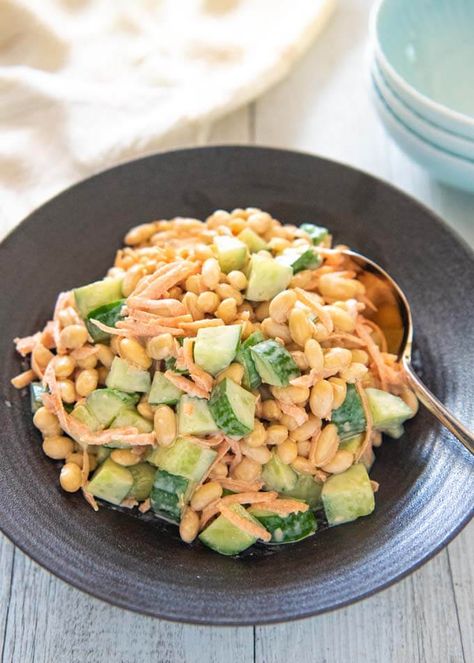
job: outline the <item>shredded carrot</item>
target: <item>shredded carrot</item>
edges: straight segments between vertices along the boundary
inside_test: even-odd
[[[373,492],[375,493],[378,491],[379,487],[379,483],[373,480],[370,480],[370,482]]]
[[[159,315],[167,317],[169,316],[185,314],[186,312],[185,306],[178,300],[174,299],[163,299],[159,300],[147,299],[138,296],[134,297],[129,297],[127,300],[127,307],[130,309],[141,309],[153,312]]]
[[[282,401],[277,401],[280,408],[284,413],[294,418],[298,426],[300,426],[308,420],[309,416],[305,409],[296,405],[290,403],[286,403]]]
[[[116,331],[110,331],[108,332],[127,336],[131,334],[137,336],[154,336],[165,333],[169,333],[178,336],[183,336],[183,330],[178,328],[165,326],[161,324],[140,322],[133,319],[127,319],[129,320],[118,321],[115,328],[110,328]],[[101,328],[95,320],[91,320],[95,325]],[[125,334],[121,333],[125,331]]]
[[[249,491],[226,496],[219,499],[219,505],[244,504],[253,504],[267,502],[272,502],[278,498],[278,493],[274,491],[263,492],[255,491]]]
[[[41,332],[37,332],[35,335],[27,336],[22,338],[16,337],[14,341],[16,347],[16,351],[24,357],[31,353],[36,346],[40,342],[41,336]]]
[[[268,502],[264,504],[262,508],[282,515],[299,512],[305,512],[309,509],[309,505],[304,502],[296,500],[290,499],[276,499]]]
[[[209,393],[211,391],[214,380],[212,376],[194,363],[193,352],[194,341],[189,338],[184,340],[182,348],[185,368],[188,370],[194,382],[202,389]]]
[[[199,320],[191,322],[182,322],[178,325],[185,331],[190,333],[195,332],[202,328],[224,326],[224,321],[218,318],[208,319]]]
[[[70,352],[70,356],[79,361],[85,359],[94,355],[98,353],[98,347],[89,345],[85,345]]]
[[[95,319],[92,318],[88,321],[90,322],[99,329],[104,332],[113,335],[121,336],[125,337],[130,335],[128,331],[107,325]]]
[[[17,375],[11,379],[11,383],[16,389],[21,389],[29,385],[33,381],[35,377],[35,372],[30,369]]]
[[[227,477],[215,479],[224,489],[230,490],[234,492],[238,492],[259,491],[264,485],[263,481],[247,482]]]
[[[355,456],[355,460],[358,461],[371,443],[372,429],[373,431],[372,417],[368,400],[367,396],[360,382],[361,381],[356,381],[355,385],[361,400],[362,405],[366,419],[366,427],[365,436],[363,441],[358,451]]]
[[[187,261],[170,263],[163,270],[161,274],[155,273],[150,281],[139,294],[145,299],[157,299],[175,285],[198,271],[200,265]],[[137,294],[135,289],[131,296]]]
[[[48,349],[55,348],[54,331],[55,325],[53,321],[48,321],[45,326],[41,333],[41,343]]]
[[[86,488],[82,487],[81,489],[83,495],[85,499],[96,512],[100,509],[94,497]]]
[[[322,341],[322,344],[333,342],[338,342],[345,341],[353,345],[358,348],[364,346],[365,346],[365,342],[356,336],[347,332],[337,332],[339,333],[334,333],[329,336],[325,341]]]
[[[359,319],[355,329],[357,334],[364,342],[378,372],[382,390],[386,390],[387,385],[386,370],[380,351],[378,347],[365,327],[365,319]]]
[[[311,369],[309,373],[296,378],[290,380],[290,384],[294,386],[298,386],[310,388],[318,381],[322,378],[322,373],[315,369]]]
[[[221,505],[220,510],[221,514],[230,522],[241,530],[254,537],[267,542],[271,540],[271,534],[261,525],[246,519],[236,513],[224,505]]]
[[[145,513],[149,511],[151,508],[151,502],[150,498],[148,498],[142,502],[138,508],[138,509],[141,513]]]
[[[330,334],[334,328],[334,324],[332,319],[328,311],[324,309],[322,305],[315,301],[306,291],[301,288],[295,288],[295,291],[299,300],[300,301],[311,309],[318,317],[324,326]]]
[[[209,397],[209,392],[208,392],[197,385],[197,384],[181,375],[179,375],[170,370],[167,370],[164,375],[171,382],[178,388],[190,395],[208,399]]]
[[[385,353],[389,352],[388,351],[387,343],[385,335],[380,327],[376,323],[369,319],[364,318],[364,325],[369,327],[376,333],[379,338],[380,342],[380,348],[381,352]]]

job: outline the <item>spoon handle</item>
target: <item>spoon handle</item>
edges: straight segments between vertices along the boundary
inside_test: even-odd
[[[409,383],[418,398],[423,404],[473,455],[474,453],[474,435],[452,414],[447,409],[423,383],[414,371],[409,361],[404,357],[403,363]]]

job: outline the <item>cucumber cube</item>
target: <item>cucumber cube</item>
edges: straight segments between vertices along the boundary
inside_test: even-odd
[[[156,468],[147,463],[139,463],[139,464],[126,468],[131,472],[133,479],[133,485],[129,492],[129,497],[132,497],[139,501],[143,501],[149,497],[154,483],[155,475],[157,471]]]
[[[173,405],[178,402],[183,392],[165,377],[163,373],[156,371],[154,375],[150,391],[148,397],[148,403],[151,405],[158,405],[162,404]]]
[[[239,528],[221,515],[211,523],[199,536],[200,541],[210,548],[224,555],[234,555],[239,553],[251,546],[256,542],[256,538]],[[240,516],[253,522],[257,522],[240,504],[235,504],[228,507],[233,511]]]
[[[92,283],[74,290],[75,301],[80,314],[85,320],[90,312],[98,308],[116,301],[122,298],[122,278],[106,278],[106,279]]]
[[[260,331],[254,332],[241,344],[235,357],[236,361],[242,365],[244,369],[244,373],[242,383],[244,387],[251,390],[256,389],[261,385],[261,378],[256,368],[250,352],[250,348],[264,340],[264,336]]]
[[[141,392],[145,393],[149,391],[151,384],[151,378],[148,371],[134,366],[125,360],[115,357],[112,363],[109,374],[107,375],[106,382],[107,387],[124,391],[130,393],[137,392]]]
[[[410,407],[400,398],[389,393],[375,388],[367,388],[366,392],[372,416],[373,424],[374,428],[382,431],[396,429],[414,414]]]
[[[102,427],[101,423],[97,418],[91,411],[85,403],[81,403],[76,405],[72,411],[71,416],[75,417],[79,421],[85,425],[89,430],[94,432],[98,430]]]
[[[150,433],[153,429],[153,423],[141,416],[136,409],[126,408],[119,411],[110,426],[111,428],[134,427],[138,429],[139,433]]]
[[[366,469],[362,463],[357,463],[344,472],[340,474],[330,476],[323,485],[322,492],[322,499],[325,512],[329,525],[333,526],[352,521],[361,516],[368,515],[373,512],[375,505],[374,495]]]
[[[131,395],[115,389],[108,388],[106,389],[96,389],[87,397],[86,402],[87,408],[92,415],[96,418],[103,427],[108,427],[121,410],[129,408],[136,404],[138,399],[136,395]]]
[[[31,412],[34,414],[39,408],[43,406],[42,395],[47,392],[47,388],[45,388],[41,382],[31,382],[29,386],[30,388],[30,396]]]
[[[294,470],[288,465],[283,463],[280,459],[277,453],[273,450],[271,459],[263,466],[262,477],[265,484],[265,488],[269,490],[274,490],[278,492],[285,492],[287,493],[295,488],[297,484],[298,476]]]
[[[212,433],[217,432],[218,428],[213,418],[209,408],[207,400],[205,399],[183,395],[180,400],[177,408],[178,420],[178,435],[206,435]]]
[[[247,300],[254,301],[269,301],[288,286],[293,276],[293,269],[288,265],[281,264],[271,257],[253,254],[250,263],[250,271],[248,279],[248,284],[245,296]]]
[[[275,386],[287,386],[290,380],[300,375],[300,371],[289,351],[276,341],[269,339],[251,347],[250,352],[256,368],[263,382]]]
[[[244,228],[238,236],[238,239],[245,243],[251,253],[255,253],[261,250],[268,250],[269,248],[268,244],[256,233],[252,229],[248,228]]]
[[[353,437],[366,430],[366,419],[360,396],[355,386],[350,383],[347,387],[346,397],[341,406],[332,412],[331,421],[337,426],[340,439],[345,440]]]
[[[313,477],[309,475],[298,475],[296,484],[291,490],[281,490],[283,496],[287,496],[302,500],[309,504],[311,509],[316,509],[322,507],[321,498],[322,484],[315,481]]]
[[[87,490],[94,496],[100,498],[113,504],[118,505],[126,498],[133,485],[133,477],[129,469],[118,464],[108,458],[95,472],[92,479],[87,485]]]
[[[209,407],[213,417],[219,429],[229,435],[242,436],[246,435],[252,431],[254,427],[255,407],[256,400],[255,396],[230,379],[226,378],[214,386],[209,402]]]
[[[176,439],[174,443],[169,447],[159,447],[153,451],[148,458],[148,462],[159,467],[169,473],[187,478],[193,481],[200,482],[217,455],[215,450],[204,447],[188,439],[182,437]]]
[[[224,369],[228,367],[235,357],[241,333],[242,326],[238,324],[225,326],[202,328],[198,330],[194,347],[194,360],[197,365],[212,375],[215,375]]]
[[[290,513],[286,516],[282,516],[276,513],[259,508],[259,504],[249,509],[249,513],[255,517],[272,535],[271,544],[280,544],[289,543],[302,540],[314,534],[317,529],[317,523],[315,515],[312,511]]]
[[[154,512],[159,515],[179,524],[183,507],[189,500],[189,498],[194,489],[195,483],[183,477],[171,474],[161,469],[156,471],[153,487],[151,493],[151,505]]]
[[[214,238],[214,245],[216,248],[217,258],[222,272],[228,273],[234,270],[242,270],[245,266],[248,260],[248,248],[246,244],[235,237],[225,235],[223,236],[218,236]]]

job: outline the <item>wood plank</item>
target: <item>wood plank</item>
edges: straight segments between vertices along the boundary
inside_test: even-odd
[[[228,628],[216,629],[175,624],[138,615],[107,605],[80,592],[51,576],[24,555],[18,554],[15,560],[10,607],[3,661],[10,663],[59,663],[119,661],[125,663],[153,660],[162,662],[195,661],[198,652],[206,652],[205,658],[212,663],[219,663],[224,660],[234,663],[250,663],[253,659],[253,637],[251,628],[241,629]]]
[[[465,661],[474,661],[474,556],[474,522],[471,522],[460,536],[453,541],[448,548],[448,556],[456,603],[457,611],[463,646]]]
[[[7,538],[0,534],[0,651],[1,653],[4,640],[4,635],[6,630],[9,602],[10,602],[11,584],[15,551],[13,544]]]
[[[430,563],[397,585],[360,603],[332,613],[300,622],[268,627],[258,627],[256,631],[256,662],[279,663],[286,660],[294,660],[300,663],[313,663],[318,660],[333,663],[347,663],[348,659],[355,662],[374,663],[437,663],[445,662],[458,663],[463,660],[462,649],[446,552],[444,551]]]

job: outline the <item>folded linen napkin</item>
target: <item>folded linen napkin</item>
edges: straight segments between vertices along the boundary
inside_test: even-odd
[[[316,36],[330,14],[334,0],[40,0],[0,0],[0,226],[4,232],[35,207],[65,187],[95,172],[125,160],[156,151],[190,125],[198,128],[254,98],[283,76]]]

